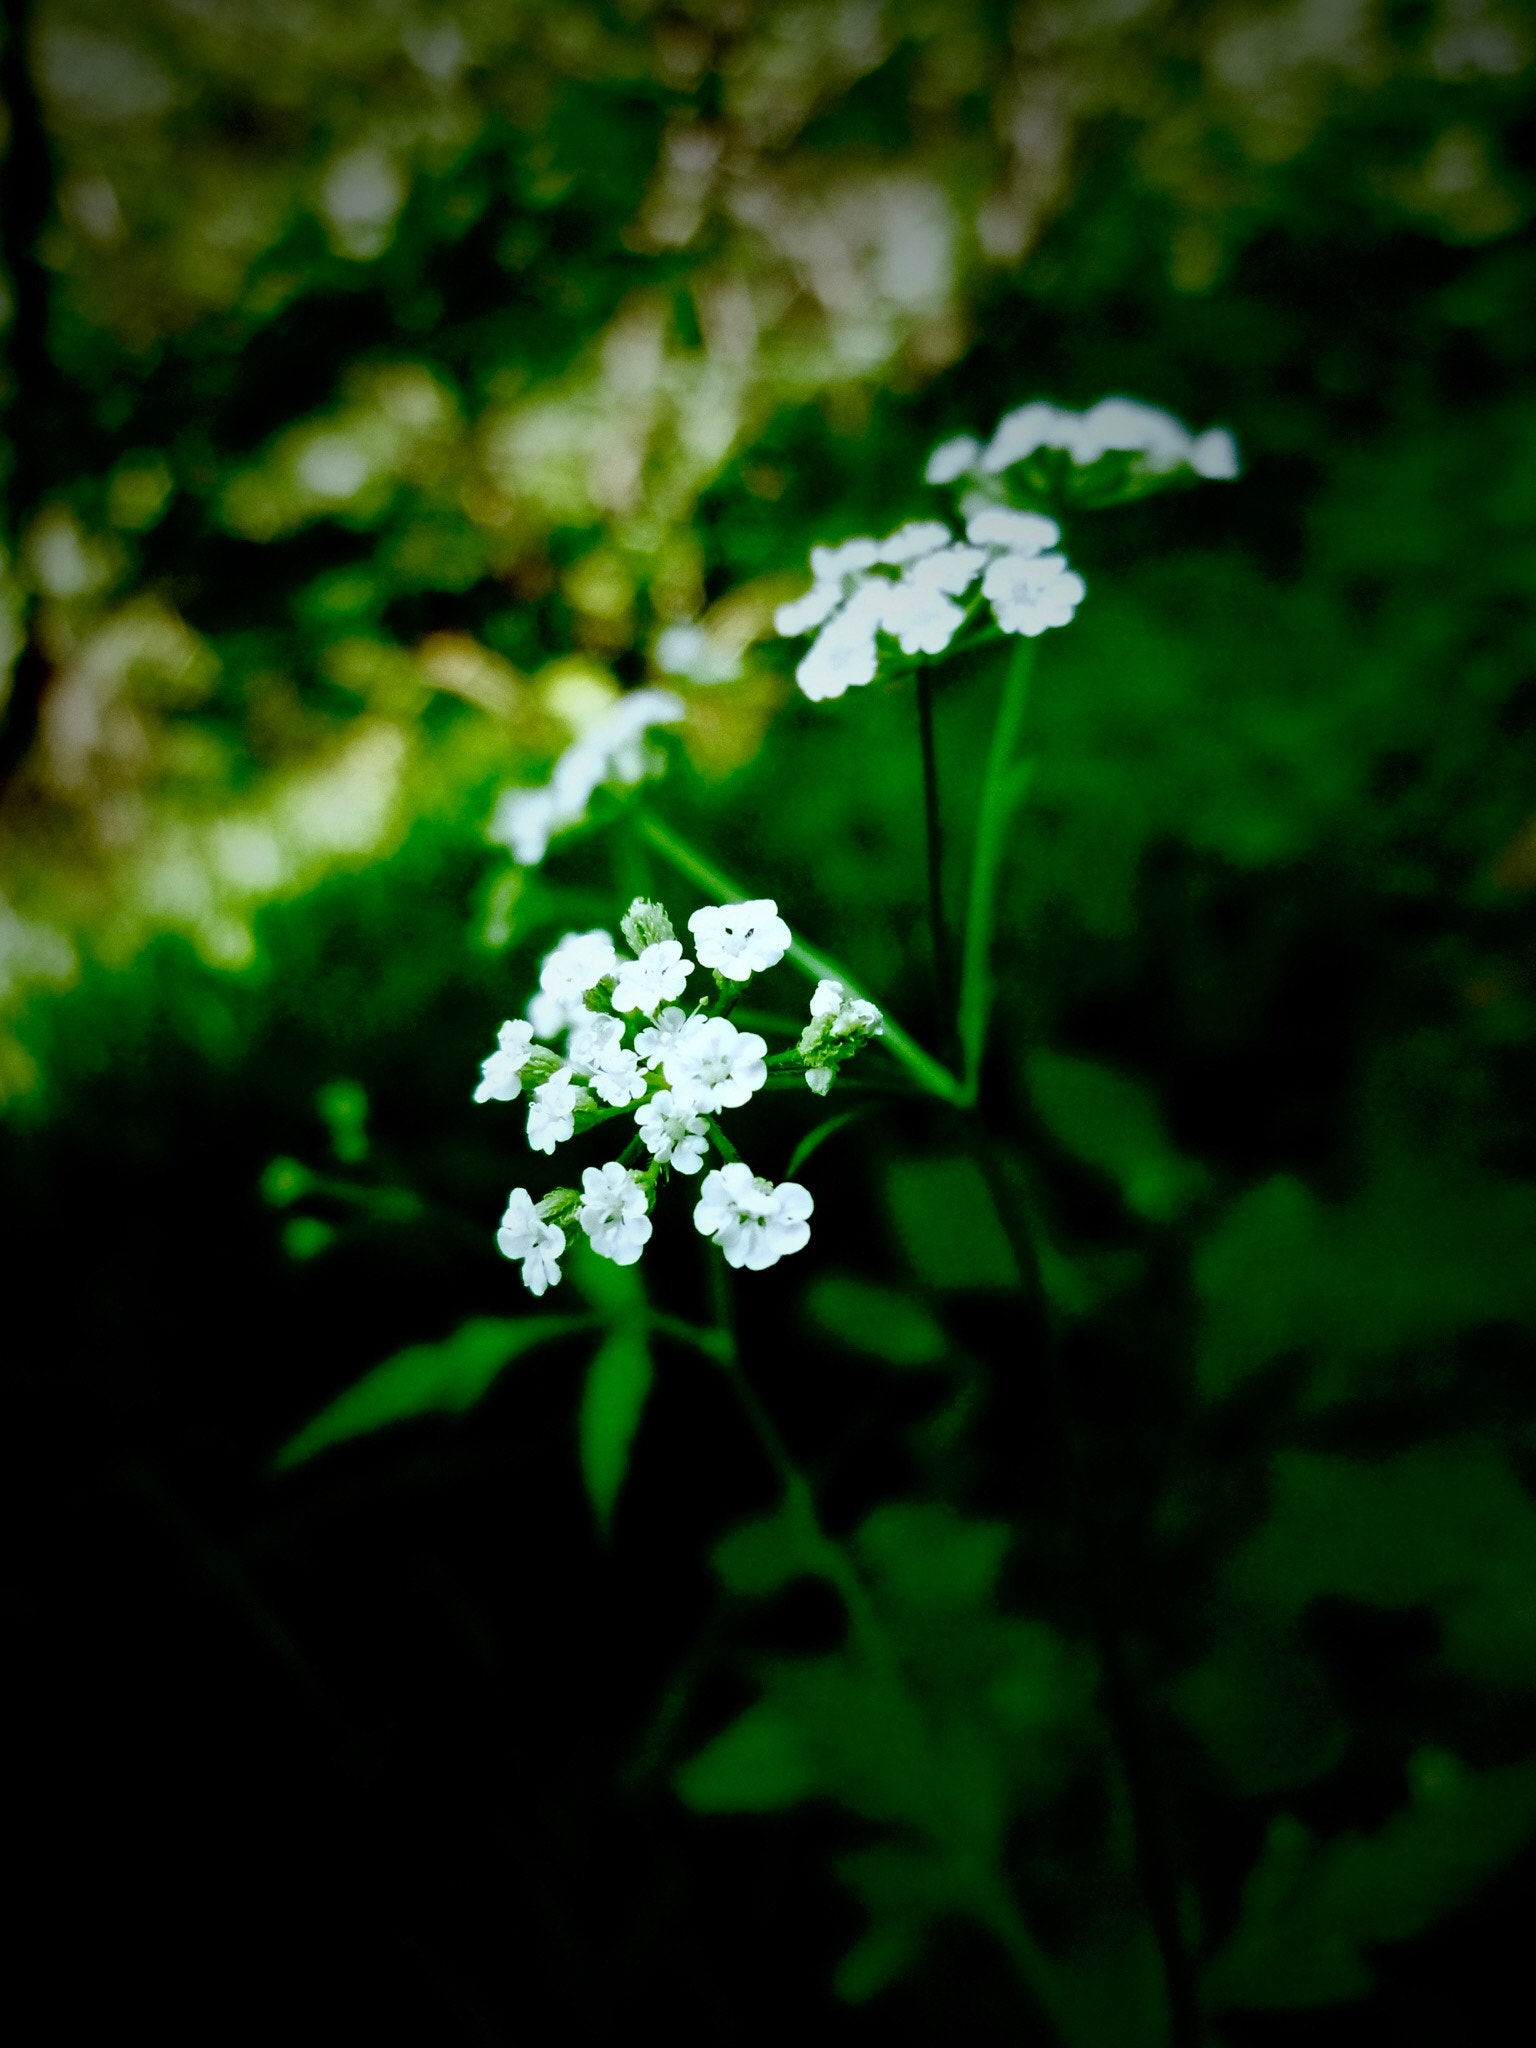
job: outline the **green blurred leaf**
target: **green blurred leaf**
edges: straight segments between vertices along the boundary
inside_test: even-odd
[[[795,1804],[818,1790],[817,1775],[805,1754],[797,1724],[777,1703],[765,1699],[746,1711],[711,1744],[679,1769],[673,1782],[683,1802],[699,1812],[763,1812]]]
[[[894,1160],[886,1172],[886,1190],[901,1247],[919,1281],[936,1289],[1008,1289],[1019,1285],[1019,1272],[983,1177],[973,1161],[965,1156]]]
[[[1204,1999],[1210,2008],[1308,2008],[1362,1995],[1373,1984],[1364,1946],[1402,1941],[1438,1920],[1511,1859],[1536,1827],[1536,1762],[1473,1774],[1443,1752],[1422,1749],[1410,1762],[1411,1802],[1372,1837],[1351,1832],[1318,1844],[1299,1821],[1285,1815],[1273,1822],[1263,1855],[1248,1878],[1238,1927],[1204,1973]]]
[[[1199,1736],[1228,1782],[1244,1797],[1270,1794],[1312,1781],[1333,1767],[1347,1748],[1349,1731],[1332,1689],[1316,1659],[1297,1641],[1293,1617],[1271,1606],[1231,1601],[1221,1604],[1211,1653],[1168,1688],[1171,1706]]]
[[[1120,1072],[1087,1060],[1042,1049],[1030,1053],[1024,1066],[1035,1109],[1051,1133],[1068,1150],[1115,1181],[1129,1207],[1154,1222],[1173,1221],[1206,1184],[1204,1169],[1178,1152],[1167,1137],[1159,1106],[1149,1090]]]
[[[600,1529],[607,1532],[628,1465],[632,1445],[653,1381],[653,1368],[644,1333],[640,1328],[613,1328],[593,1356],[585,1387],[578,1422],[581,1469]]]
[[[643,1322],[646,1311],[645,1287],[638,1265],[620,1266],[596,1253],[583,1233],[569,1231],[565,1265],[570,1278],[595,1311],[607,1323]]]
[[[1457,1167],[1413,1165],[1383,1176],[1349,1204],[1324,1204],[1291,1176],[1278,1176],[1245,1193],[1224,1215],[1195,1256],[1194,1277],[1206,1314],[1197,1362],[1201,1386],[1213,1398],[1226,1395],[1267,1364],[1291,1351],[1322,1355],[1307,1398],[1318,1407],[1356,1392],[1370,1363],[1408,1345],[1425,1345],[1469,1326],[1505,1319],[1536,1327],[1536,1188]]]
[[[1536,1686],[1536,1509],[1502,1448],[1475,1437],[1419,1446],[1391,1458],[1369,1461],[1295,1451],[1282,1452],[1273,1463],[1271,1515],[1229,1566],[1228,1581],[1236,1597],[1293,1617],[1319,1597],[1330,1596],[1398,1610],[1423,1605],[1434,1609],[1444,1633],[1443,1655],[1454,1668],[1495,1687]]]
[[[815,1281],[807,1291],[805,1302],[808,1317],[824,1331],[848,1345],[900,1368],[915,1369],[944,1363],[949,1349],[944,1331],[930,1311],[912,1296],[850,1277],[829,1275]]]
[[[387,1359],[333,1401],[281,1448],[273,1462],[277,1469],[289,1469],[333,1445],[397,1422],[433,1411],[460,1413],[482,1398],[504,1367],[522,1353],[587,1327],[583,1319],[546,1317],[517,1319],[474,1318],[439,1343],[414,1345]]]
[[[807,1530],[804,1516],[787,1501],[775,1514],[750,1521],[727,1533],[716,1546],[712,1555],[716,1573],[728,1590],[742,1595],[765,1596],[776,1592],[795,1578],[824,1571],[824,1557]]]

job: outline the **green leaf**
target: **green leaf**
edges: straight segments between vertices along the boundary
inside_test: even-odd
[[[743,1595],[762,1597],[772,1594],[799,1577],[824,1573],[824,1559],[809,1537],[804,1518],[786,1501],[775,1514],[750,1521],[727,1533],[716,1546],[712,1558],[717,1575],[728,1590]]]
[[[595,1253],[585,1235],[572,1230],[568,1232],[568,1247],[565,1256],[566,1270],[577,1288],[600,1317],[607,1323],[630,1323],[644,1320],[646,1305],[644,1283],[637,1265],[624,1267]]]
[[[950,1350],[944,1331],[932,1314],[914,1297],[850,1277],[827,1276],[813,1283],[806,1294],[806,1309],[811,1320],[840,1341],[898,1368],[914,1369],[943,1364]]]
[[[1350,1832],[1318,1844],[1300,1822],[1287,1815],[1274,1821],[1262,1857],[1246,1881],[1240,1923],[1204,1975],[1204,1997],[1210,2008],[1307,2008],[1361,1995],[1373,1984],[1364,1946],[1405,1940],[1441,1918],[1514,1857],[1536,1826],[1536,1761],[1475,1774],[1441,1751],[1424,1749],[1409,1762],[1412,1801],[1373,1836]]]
[[[613,1328],[595,1353],[590,1366],[579,1415],[578,1432],[582,1472],[600,1528],[606,1533],[611,1525],[613,1510],[628,1467],[631,1449],[653,1381],[653,1368],[644,1333],[640,1328]]]
[[[896,1503],[875,1510],[858,1530],[854,1548],[886,1596],[903,1607],[928,1612],[982,1610],[989,1604],[1012,1533],[1007,1523],[967,1521],[944,1504]]]
[[[751,1708],[676,1773],[674,1783],[682,1801],[699,1812],[759,1812],[776,1810],[797,1803],[818,1789],[816,1774],[807,1758],[796,1721],[772,1700],[763,1700]]]
[[[439,1343],[410,1346],[381,1363],[331,1403],[281,1448],[273,1462],[277,1469],[289,1469],[329,1446],[431,1411],[462,1412],[481,1399],[504,1367],[523,1352],[586,1327],[585,1319],[544,1317],[516,1319],[474,1318]]]
[[[1409,1346],[1432,1344],[1464,1328],[1501,1319],[1536,1327],[1536,1188],[1458,1167],[1397,1167],[1345,1205],[1320,1203],[1297,1179],[1281,1175],[1249,1191],[1230,1208],[1197,1254],[1193,1273],[1206,1312],[1197,1368],[1205,1393],[1220,1399],[1281,1355],[1300,1351],[1320,1358],[1306,1398],[1316,1408],[1370,1388],[1372,1365]]]
[[[1466,1438],[1421,1446],[1377,1462],[1293,1451],[1279,1454],[1273,1465],[1273,1512],[1228,1568],[1233,1595],[1291,1618],[1326,1595],[1394,1609],[1428,1605],[1441,1621],[1444,1657],[1452,1667],[1496,1688],[1536,1687],[1536,1509],[1502,1448],[1478,1438]]]
[[[886,1189],[901,1246],[918,1280],[935,1289],[1014,1289],[1020,1283],[1019,1271],[982,1174],[970,1157],[960,1156],[895,1160],[887,1170]]]
[[[804,1136],[796,1146],[786,1168],[784,1178],[791,1179],[821,1145],[839,1130],[856,1119],[860,1111],[852,1110],[830,1116]]]
[[[1319,1662],[1298,1641],[1292,1615],[1272,1608],[1233,1600],[1222,1604],[1211,1653],[1169,1687],[1169,1699],[1176,1713],[1198,1734],[1230,1785],[1245,1797],[1271,1794],[1315,1780],[1338,1763],[1348,1744],[1348,1728]]]
[[[1204,1169],[1178,1152],[1167,1136],[1159,1106],[1149,1090],[1116,1070],[1087,1060],[1042,1049],[1029,1054],[1025,1064],[1026,1079],[1037,1112],[1054,1137],[1072,1153],[1116,1182],[1129,1208],[1155,1222],[1173,1221],[1207,1183]]]

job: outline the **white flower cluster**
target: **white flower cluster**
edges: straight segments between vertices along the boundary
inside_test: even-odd
[[[751,1173],[713,1123],[718,1113],[745,1105],[769,1078],[768,1047],[761,1035],[738,1028],[726,1013],[750,976],[776,967],[792,944],[791,930],[768,899],[700,909],[687,921],[695,959],[686,956],[663,906],[637,898],[621,923],[627,956],[604,929],[567,933],[544,960],[526,1019],[503,1022],[495,1049],[483,1062],[474,1100],[512,1102],[528,1090],[527,1137],[531,1149],[550,1154],[577,1131],[634,1105],[635,1136],[621,1157],[584,1170],[580,1189],[558,1188],[536,1203],[524,1187],[512,1190],[496,1242],[507,1257],[521,1262],[525,1284],[538,1296],[557,1283],[569,1225],[577,1225],[600,1255],[626,1265],[637,1261],[653,1230],[649,1214],[663,1175],[702,1173],[711,1143],[723,1154],[724,1165],[704,1175],[693,1221],[733,1265],[761,1271],[808,1242],[812,1197],[795,1183],[774,1184]],[[810,1020],[795,1047],[775,1057],[775,1065],[825,1095],[841,1062],[882,1031],[880,1011],[833,980],[821,980],[810,1002]],[[697,965],[712,972],[716,991],[686,1007],[685,988]],[[565,1035],[564,1052],[546,1042]]]
[[[1238,450],[1230,431],[1217,428],[1193,436],[1173,414],[1139,401],[1117,396],[1107,398],[1079,414],[1039,400],[1006,413],[985,445],[972,435],[955,436],[936,447],[924,472],[927,482],[938,485],[994,477],[1043,449],[1065,453],[1077,468],[1089,468],[1109,453],[1130,456],[1132,471],[1162,478],[1185,468],[1207,480],[1230,480],[1239,474]]]
[[[924,473],[929,484],[970,486],[960,502],[966,523],[963,540],[940,520],[909,521],[883,540],[863,536],[811,551],[812,587],[776,611],[775,626],[782,636],[816,635],[795,673],[802,692],[814,701],[835,698],[874,679],[880,662],[879,636],[888,635],[907,656],[942,654],[983,601],[1000,631],[1030,637],[1070,623],[1087,590],[1084,581],[1057,549],[1061,531],[1054,518],[1004,502],[1004,471],[1045,449],[1057,451],[1086,471],[1111,454],[1124,457],[1123,468],[1092,490],[1122,494],[1126,479],[1139,486],[1186,471],[1203,478],[1231,478],[1239,474],[1236,444],[1224,428],[1193,436],[1171,413],[1118,396],[1077,414],[1039,401],[1007,413],[986,445],[970,434],[950,438],[933,451]],[[966,597],[979,578],[979,594]]]
[[[812,549],[813,586],[804,596],[781,607],[774,618],[779,633],[790,636],[820,628],[795,673],[802,692],[814,700],[830,699],[874,679],[879,661],[877,634],[889,634],[907,655],[943,653],[969,614],[958,600],[980,579],[982,593],[1003,632],[1032,636],[1069,622],[1086,591],[1084,581],[1053,548],[1061,535],[1056,522],[1040,514],[985,504],[970,517],[963,542],[941,521],[910,522],[882,541],[857,537],[836,547]]]
[[[662,758],[645,740],[651,728],[682,720],[686,707],[672,691],[644,687],[624,695],[561,755],[547,784],[532,788],[509,788],[500,794],[485,833],[492,842],[506,846],[520,865],[533,866],[543,860],[550,838],[584,820],[594,791],[606,783],[629,788],[659,770]]]

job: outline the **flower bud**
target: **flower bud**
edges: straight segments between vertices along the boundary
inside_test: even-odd
[[[650,945],[674,940],[676,935],[665,907],[659,903],[636,897],[621,922],[621,933],[637,957]]]

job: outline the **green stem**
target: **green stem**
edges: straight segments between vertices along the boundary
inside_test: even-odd
[[[924,809],[929,926],[940,1016],[948,1016],[954,980],[951,942],[944,908],[943,885],[943,843],[933,711],[932,685],[928,668],[917,670],[915,691],[923,769]]]
[[[676,870],[723,903],[749,901],[746,893],[668,827],[644,811],[635,813],[639,831],[658,853]],[[930,1055],[889,1015],[885,1015],[881,1041],[927,1093],[956,1104],[965,1101],[962,1085],[950,1071]],[[812,979],[835,978],[856,998],[863,993],[845,969],[825,955],[795,939],[786,956]]]
[[[1005,673],[980,798],[964,938],[959,1019],[963,1079],[958,1101],[966,1108],[976,1103],[994,985],[991,961],[998,883],[1010,816],[1027,786],[1028,768],[1014,760],[1024,716],[1033,657],[1032,641],[1019,639]]]

